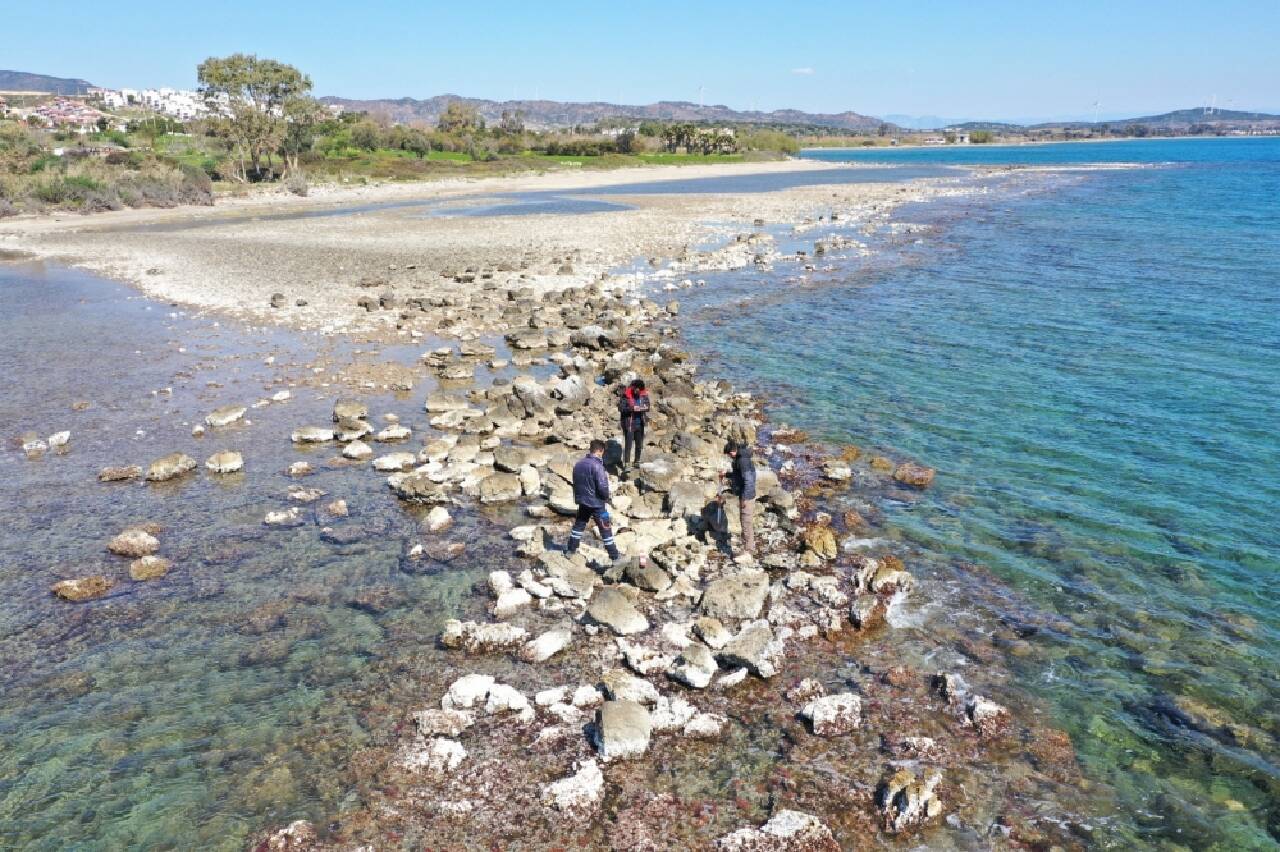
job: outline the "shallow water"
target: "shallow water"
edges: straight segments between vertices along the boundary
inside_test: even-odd
[[[413,356],[316,338],[173,315],[117,284],[37,263],[0,265],[0,368],[10,379],[0,400],[7,440],[28,428],[43,436],[65,428],[73,433],[67,451],[29,461],[8,442],[0,454],[0,846],[26,849],[66,848],[241,849],[249,833],[282,821],[305,817],[323,820],[348,796],[346,760],[369,741],[368,718],[386,668],[404,657],[431,658],[443,619],[468,609],[485,559],[484,543],[498,531],[484,518],[460,511],[450,536],[479,543],[448,569],[427,577],[403,573],[399,568],[403,542],[420,540],[417,511],[400,505],[377,472],[326,465],[333,448],[295,449],[287,432],[306,423],[325,424],[339,388],[303,387],[290,380],[311,375],[311,363],[338,366]],[[99,468],[130,463],[144,464],[176,449],[199,461],[229,447],[243,452],[245,474],[215,477],[202,472],[170,484],[97,484]],[[111,556],[105,541],[131,523],[153,521],[162,525],[160,553],[175,562],[168,577],[143,583],[130,582],[125,558]],[[293,399],[248,411],[248,423],[191,437],[191,427],[215,406],[250,403],[290,387]],[[48,594],[55,580],[102,573],[118,582],[109,599],[73,606]],[[296,531],[262,527],[264,513],[290,505],[289,485],[320,488],[330,493],[316,504],[307,505],[308,522]],[[412,394],[363,393],[375,418],[392,411],[423,432],[421,400],[427,384]],[[351,518],[329,523],[338,532],[358,530],[350,544],[327,540],[311,510],[337,497],[350,503]],[[284,473],[292,460],[311,460],[318,473],[295,480]],[[72,404],[86,400],[88,409],[74,412]]]
[[[771,416],[793,422],[826,440],[922,460],[940,469],[937,485],[918,501],[885,503],[888,518],[940,581],[971,564],[981,564],[1056,619],[1052,630],[1014,630],[1032,649],[1014,662],[1022,683],[1051,703],[1056,722],[1070,731],[1088,772],[1113,790],[1117,812],[1108,841],[1119,846],[1239,849],[1275,848],[1280,834],[1280,603],[1275,592],[1280,569],[1280,402],[1280,140],[1185,141],[1022,148],[853,152],[857,158],[898,157],[893,162],[1140,162],[1164,167],[1078,173],[1035,191],[1019,180],[979,200],[903,209],[897,219],[926,226],[927,235],[884,234],[885,254],[869,259],[828,257],[807,277],[791,269],[709,275],[687,327],[690,341],[732,379],[772,393]],[[1022,615],[991,627],[997,637]]]

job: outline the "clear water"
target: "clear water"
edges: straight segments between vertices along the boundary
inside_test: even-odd
[[[252,831],[299,818],[331,818],[352,791],[346,765],[380,727],[394,724],[419,698],[400,694],[395,713],[386,708],[397,691],[419,683],[401,673],[408,662],[445,673],[448,659],[433,640],[451,613],[469,613],[473,584],[494,558],[481,546],[504,529],[479,516],[458,510],[451,535],[473,544],[448,570],[428,577],[399,571],[402,547],[422,539],[419,513],[389,493],[383,475],[332,465],[333,447],[296,448],[287,441],[292,427],[329,422],[333,400],[343,392],[334,387],[305,386],[297,380],[326,381],[332,371],[392,359],[407,363],[432,344],[370,352],[373,347],[172,315],[165,306],[83,273],[35,264],[0,264],[0,849],[242,849]],[[170,484],[101,484],[95,480],[103,465],[142,464],[173,451],[186,451],[202,464],[209,455],[228,447],[244,453],[246,473],[218,478],[200,473]],[[161,523],[161,552],[175,567],[166,578],[134,584],[126,560],[106,552],[106,541],[124,527],[143,521]],[[191,426],[218,405],[249,403],[290,387],[293,398],[246,414],[250,422],[192,438]],[[84,605],[55,600],[48,588],[57,580],[103,573],[119,582],[109,598]],[[292,484],[326,491],[296,530],[274,530],[261,525],[265,512],[293,504],[286,493]],[[394,412],[423,435],[425,379],[414,394],[365,393],[374,416]],[[67,451],[28,461],[12,440],[25,431],[72,431]],[[311,511],[337,497],[349,503],[351,518],[330,523],[339,532],[354,531],[351,541],[327,540]],[[318,472],[296,480],[285,473],[291,461],[309,460]]]
[[[1030,652],[1013,658],[1021,684],[1049,700],[1058,723],[1070,732],[1087,770],[1116,805],[1107,842],[1122,847],[1276,849],[1280,824],[1280,437],[1280,139],[812,153],[814,157],[912,163],[1089,163],[1127,161],[1159,167],[1077,172],[1031,191],[1012,191],[902,211],[899,219],[928,225],[928,237],[890,240],[879,259],[832,258],[802,285],[778,271],[712,275],[687,329],[694,347],[714,356],[728,377],[773,392],[771,413],[835,444],[851,443],[937,466],[938,482],[921,501],[887,503],[888,518],[940,581],[978,563],[1043,609],[1052,627],[1030,635]],[[1011,631],[997,622],[990,630],[997,641]]]

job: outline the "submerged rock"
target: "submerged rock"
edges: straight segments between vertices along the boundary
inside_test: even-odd
[[[473,725],[475,721],[475,714],[469,710],[443,709],[439,710],[429,709],[413,713],[411,717],[420,734],[424,736],[439,736],[456,737]]]
[[[134,558],[140,557],[155,553],[159,548],[159,540],[144,529],[131,528],[122,532],[110,540],[107,547],[110,552],[122,556]]]
[[[244,465],[242,456],[239,452],[229,451],[223,451],[210,456],[205,463],[205,467],[213,473],[222,474],[234,473],[243,470]]]
[[[829,828],[815,816],[792,810],[783,810],[774,814],[769,821],[759,828],[743,828],[721,838],[716,843],[716,848],[722,852],[839,852],[840,847]]]
[[[62,599],[74,602],[81,602],[99,598],[107,594],[114,585],[114,581],[104,576],[96,575],[82,578],[60,581],[52,585],[51,592]]]
[[[590,759],[579,764],[574,774],[567,777],[543,786],[541,791],[542,801],[547,805],[557,810],[581,816],[592,810],[601,801],[604,785],[604,777],[596,760]]]
[[[143,475],[143,469],[137,465],[130,465],[128,466],[109,466],[102,469],[98,475],[98,481],[103,482],[113,482],[128,481],[136,479]]]
[[[458,741],[443,737],[436,737],[429,740],[413,742],[405,746],[397,756],[396,763],[400,767],[413,772],[426,772],[432,775],[441,776],[450,774],[458,768],[468,755],[465,749]]]
[[[893,478],[903,484],[919,488],[926,488],[931,485],[935,477],[936,471],[932,468],[910,462],[905,462],[897,466],[893,473]]]
[[[171,561],[162,557],[147,554],[131,563],[129,569],[130,577],[135,581],[147,581],[164,577],[172,567]]]
[[[216,409],[205,417],[205,425],[212,427],[223,427],[231,424],[239,420],[243,417],[247,410],[245,406],[231,405]]]
[[[154,461],[149,465],[146,476],[147,481],[157,482],[168,481],[196,469],[197,461],[184,453],[173,453]]]

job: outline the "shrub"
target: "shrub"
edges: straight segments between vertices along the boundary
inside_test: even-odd
[[[289,175],[285,181],[285,188],[291,193],[300,197],[306,197],[308,194],[308,182],[305,174],[298,170],[293,170]]]

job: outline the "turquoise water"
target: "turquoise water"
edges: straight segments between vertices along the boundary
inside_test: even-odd
[[[778,272],[731,272],[710,280],[688,329],[692,344],[717,358],[720,372],[773,394],[772,416],[802,425],[818,438],[926,461],[939,469],[938,483],[920,502],[886,504],[888,518],[939,584],[970,564],[980,564],[1044,609],[1051,628],[1019,630],[1034,650],[1011,659],[1022,685],[1047,699],[1112,810],[1101,838],[1118,847],[1274,849],[1280,836],[1280,525],[1280,165],[1280,138],[814,153],[819,158],[921,163],[1143,163],[1152,167],[1094,170],[901,211],[898,219],[929,226],[926,237],[890,240],[876,261],[835,258],[803,287],[784,286]]]

